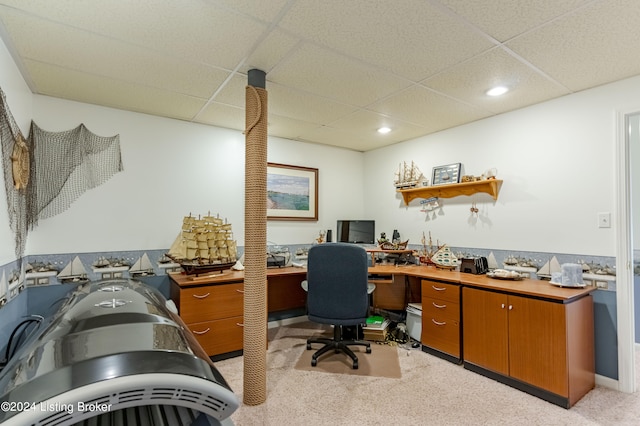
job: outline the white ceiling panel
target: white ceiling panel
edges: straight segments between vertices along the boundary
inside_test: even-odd
[[[618,0],[614,1],[597,1],[538,29],[510,42],[506,45],[574,92],[636,75],[640,72],[640,63],[637,52],[640,52],[640,2],[636,0]]]
[[[440,0],[441,3],[466,20],[490,36],[501,42],[504,42],[520,34],[525,33],[566,13],[569,13],[594,0],[484,0],[480,1],[458,0]]]
[[[634,53],[640,50],[640,0],[405,0],[401,2],[372,2],[368,0],[108,0],[0,0],[0,35],[34,93],[240,130],[244,127],[244,108],[247,73],[252,67],[265,71],[269,96],[269,135],[366,151],[639,74],[640,64]],[[488,98],[484,92],[494,84],[508,85],[511,91],[499,98]],[[372,131],[384,123],[393,129],[384,137]]]
[[[442,73],[423,82],[425,86],[493,113],[499,113],[509,111],[570,93],[569,91],[555,82],[536,72],[503,49],[497,48],[484,55],[480,56],[461,64],[448,72]],[[491,97],[486,95],[486,91],[497,85],[508,87],[510,91],[503,96]]]
[[[203,106],[206,100],[121,81],[104,78],[33,61],[27,60],[25,63],[28,71],[38,83],[38,92],[49,96],[60,97],[76,101],[178,119],[183,120],[190,120]]]

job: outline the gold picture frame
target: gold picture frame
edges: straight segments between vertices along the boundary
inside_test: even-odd
[[[318,168],[313,168],[273,163],[267,163],[267,220],[285,220],[318,221]]]

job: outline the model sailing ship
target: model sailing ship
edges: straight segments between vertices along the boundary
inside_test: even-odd
[[[196,218],[190,215],[183,218],[182,229],[166,255],[174,261],[179,264],[187,275],[199,275],[231,268],[237,261],[237,242],[233,240],[232,225],[224,220],[210,215]]]
[[[57,279],[62,283],[83,283],[88,281],[87,271],[81,261],[77,255],[72,261],[67,264],[57,276]]]
[[[130,277],[137,277],[150,276],[155,275],[154,269],[149,257],[145,252],[132,266],[129,270]]]
[[[412,160],[410,167],[406,162],[400,163],[398,170],[395,174],[394,184],[397,189],[406,189],[424,185],[425,178],[423,174],[414,163]]]

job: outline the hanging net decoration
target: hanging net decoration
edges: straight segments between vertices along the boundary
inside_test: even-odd
[[[27,213],[28,224],[36,224],[38,219],[45,219],[64,212],[83,193],[104,183],[116,173],[123,170],[118,136],[102,137],[94,134],[82,124],[71,130],[59,132],[50,132],[43,130],[32,122],[29,137],[33,144],[35,169],[34,186],[38,191],[26,190],[30,197],[35,198],[29,204],[36,204]]]
[[[104,183],[116,173],[123,170],[118,135],[107,137],[98,136],[90,131],[82,124],[73,129],[60,132],[45,131],[32,122],[29,137],[25,139],[8,109],[4,93],[0,90],[0,140],[2,147],[2,158],[9,220],[11,228],[15,235],[15,250],[16,258],[19,262],[25,250],[27,233],[37,225],[39,219],[45,219],[61,213],[68,209],[72,202],[88,190]]]

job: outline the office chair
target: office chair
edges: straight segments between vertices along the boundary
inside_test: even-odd
[[[333,339],[323,338],[311,338],[307,340],[307,349],[310,350],[313,343],[325,344],[312,355],[311,365],[316,366],[320,356],[332,350],[336,353],[345,353],[353,360],[353,369],[358,369],[358,358],[348,346],[357,345],[366,346],[366,353],[371,353],[370,342],[355,340],[343,340],[343,327],[350,326],[357,326],[365,323],[368,315],[369,306],[368,285],[368,264],[369,258],[364,248],[353,244],[343,243],[326,243],[313,246],[309,249],[307,271],[307,307],[309,319],[314,322],[333,325],[334,329]]]

